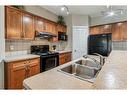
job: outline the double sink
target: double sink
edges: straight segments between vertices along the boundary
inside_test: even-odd
[[[94,82],[96,77],[101,69],[101,64],[100,66],[99,62],[96,62],[92,60],[89,58],[86,58],[79,60],[69,65],[59,69],[57,70],[63,73],[77,78],[83,80],[93,83]]]

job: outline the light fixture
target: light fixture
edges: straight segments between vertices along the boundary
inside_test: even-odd
[[[112,6],[107,6],[107,10],[105,11],[101,11],[101,13],[102,15],[107,17],[111,17],[115,15],[119,15],[123,14],[125,10],[121,9],[119,9],[113,10]]]
[[[65,7],[61,7],[61,11],[64,11],[65,9]]]
[[[64,12],[62,11],[66,11],[67,16],[69,14],[69,10],[67,6],[66,7],[65,5],[61,7],[61,11]]]

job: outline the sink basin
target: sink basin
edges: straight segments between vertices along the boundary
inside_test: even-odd
[[[71,75],[75,77],[86,81],[93,82],[94,82],[94,81],[99,70],[96,69],[91,67],[79,65],[77,64],[71,64],[71,65],[64,67],[58,70],[59,71],[69,75]]]
[[[82,60],[80,60],[74,63],[81,65],[92,67],[97,69],[101,69],[101,67],[99,63],[98,62],[94,62],[94,61],[88,58]]]

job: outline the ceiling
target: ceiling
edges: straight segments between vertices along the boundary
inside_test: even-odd
[[[88,15],[92,17],[96,17],[101,16],[101,11],[105,11],[107,8],[107,6],[87,6],[89,5],[85,6],[87,5],[81,6],[83,5],[79,6],[80,5],[76,6],[77,5],[73,6],[67,6],[69,10],[70,15],[71,14],[75,14]],[[63,6],[40,6],[56,14],[57,15],[63,15],[63,16],[67,15],[66,12],[61,12],[61,7]],[[115,10],[116,9],[123,9],[127,10],[127,6],[113,6],[111,7]]]

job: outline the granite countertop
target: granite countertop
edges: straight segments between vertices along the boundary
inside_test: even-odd
[[[60,66],[53,69],[39,74],[31,77],[27,79],[24,80],[23,84],[25,88],[30,89],[127,89],[127,67],[127,51],[117,51],[115,50],[114,52],[113,50],[107,59],[106,62],[99,73],[94,83],[92,83],[75,78],[76,77],[69,76],[63,73],[57,71],[59,68],[72,64],[74,61],[68,63]],[[79,60],[78,58],[77,60]]]
[[[4,61],[8,63],[9,62],[17,61],[21,60],[25,60],[35,58],[39,58],[41,56],[30,54],[26,54],[22,55],[19,55],[15,56],[5,57]]]

